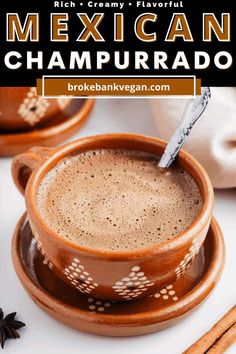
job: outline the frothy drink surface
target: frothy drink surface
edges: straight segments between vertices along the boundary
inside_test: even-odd
[[[46,224],[60,235],[63,239],[68,239],[77,244],[91,248],[114,251],[126,251],[138,249],[150,246],[164,240],[169,240],[192,223],[201,209],[202,201],[199,189],[195,181],[187,172],[176,166],[163,173],[157,166],[158,158],[150,154],[136,151],[116,150],[96,150],[64,158],[45,176],[40,185],[37,194],[37,203],[39,211]]]

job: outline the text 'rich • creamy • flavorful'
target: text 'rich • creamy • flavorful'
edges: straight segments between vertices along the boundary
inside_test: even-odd
[[[112,150],[102,149],[82,153],[64,158],[42,179],[37,194],[37,205],[41,216],[46,224],[63,238],[81,246],[102,250],[117,251],[129,251],[144,248],[172,238],[192,224],[202,208],[202,198],[198,187],[194,179],[185,171],[177,165],[163,172],[158,167],[158,158],[151,154],[139,151],[125,150]]]

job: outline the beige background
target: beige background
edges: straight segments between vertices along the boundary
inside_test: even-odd
[[[213,183],[214,187],[219,188],[223,188],[236,187],[236,88],[231,88],[211,88],[212,92],[212,97],[205,112],[194,127],[184,147],[189,152],[200,161],[207,171]],[[159,135],[163,139],[168,140],[178,124],[180,120],[186,104],[186,99],[152,99],[150,102],[154,115]]]

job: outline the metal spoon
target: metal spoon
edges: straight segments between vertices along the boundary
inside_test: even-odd
[[[186,139],[190,133],[192,128],[198,119],[202,114],[205,110],[211,96],[211,92],[209,87],[201,88],[201,95],[196,97],[192,99],[188,102],[186,107],[182,118],[179,125],[170,139],[160,160],[158,166],[161,168],[165,168],[170,167],[184,143]]]

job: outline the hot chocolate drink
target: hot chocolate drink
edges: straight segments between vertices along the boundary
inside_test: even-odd
[[[37,194],[37,205],[41,216],[46,224],[63,238],[81,246],[102,250],[117,251],[131,251],[151,246],[162,241],[169,240],[185,229],[190,226],[201,210],[202,200],[198,186],[192,176],[176,165],[163,172],[158,167],[158,158],[150,153],[128,150],[115,150],[100,149],[65,157],[44,177],[39,186]]]

